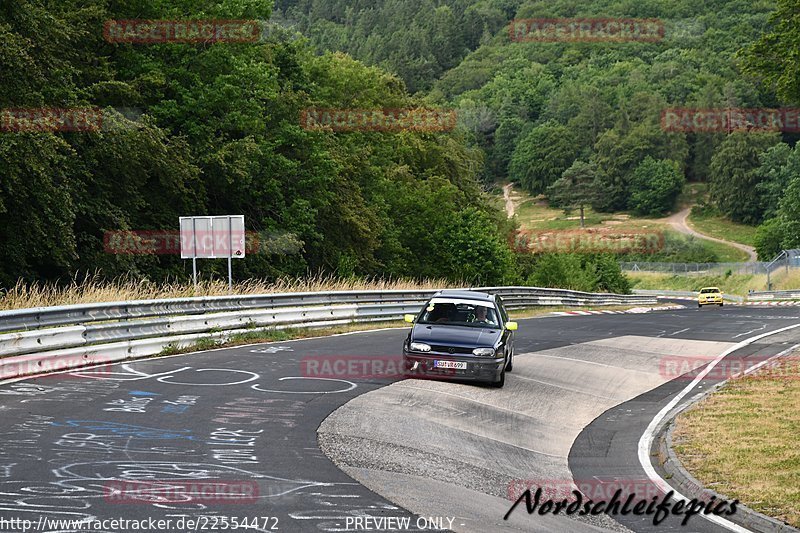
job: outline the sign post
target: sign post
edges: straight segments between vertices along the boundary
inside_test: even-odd
[[[191,258],[193,267],[193,281],[196,289],[197,283],[197,274],[196,259],[201,258],[228,258],[228,270],[229,292],[232,291],[232,258],[245,258],[245,238],[244,215],[226,215],[224,216],[211,216],[179,217],[181,241],[181,259]]]

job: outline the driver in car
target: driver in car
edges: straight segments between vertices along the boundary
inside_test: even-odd
[[[488,317],[487,314],[490,308],[480,305],[476,305],[475,308],[468,318],[469,322],[478,322],[491,325],[496,325],[493,317]]]

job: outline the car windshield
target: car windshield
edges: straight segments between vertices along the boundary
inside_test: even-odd
[[[705,288],[700,291],[701,294],[711,293],[715,293],[719,292],[719,289],[715,288]]]
[[[433,299],[427,305],[417,323],[424,324],[443,324],[455,326],[478,327],[499,327],[498,313],[491,303],[484,303],[473,301],[450,299]]]

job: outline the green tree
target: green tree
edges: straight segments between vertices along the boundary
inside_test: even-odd
[[[598,170],[595,164],[576,160],[568,169],[564,171],[562,177],[555,181],[547,190],[547,195],[552,204],[562,208],[567,212],[578,209],[580,213],[580,227],[585,227],[584,216],[585,207],[596,201],[598,196],[597,185]]]
[[[685,178],[677,162],[670,160],[656,160],[649,156],[639,164],[634,172],[630,185],[631,195],[629,205],[637,214],[648,215],[660,215],[671,211],[680,192],[685,182]]]
[[[735,221],[755,225],[762,217],[762,209],[757,197],[753,193],[761,178],[758,171],[760,164],[759,158],[762,153],[779,142],[779,135],[768,133],[734,132],[725,139],[712,159],[710,167],[710,194],[712,200],[722,213]]]
[[[800,176],[800,153],[783,142],[770,148],[759,156],[760,165],[757,172],[759,179],[755,189],[759,198],[759,203],[765,220],[777,216],[779,203],[790,181],[795,177]]]
[[[759,77],[776,90],[781,98],[789,102],[800,103],[800,78],[796,75],[800,68],[800,14],[796,0],[778,0],[776,10],[770,17],[770,26],[760,39],[743,50],[740,54],[745,58],[745,70]]]
[[[587,269],[579,254],[555,254],[543,254],[537,260],[533,274],[527,279],[527,284],[536,287],[561,288],[572,290],[587,291],[592,291],[597,283],[596,273],[590,269]]]
[[[535,265],[527,280],[527,284],[532,286],[562,288],[573,290],[610,292],[622,294],[630,293],[630,282],[621,270],[619,264],[614,256],[609,254],[582,254],[546,253],[538,256],[535,261]]]
[[[597,282],[593,290],[597,291],[608,292],[618,294],[629,294],[631,291],[631,283],[628,277],[622,271],[618,258],[610,254],[600,254],[592,257],[593,267],[596,273],[597,278]]]
[[[800,176],[791,180],[791,181],[786,189],[785,194],[779,202],[779,211],[780,229],[783,235],[781,246],[784,249],[789,249],[800,248]],[[766,231],[768,233],[775,230],[768,227]]]
[[[569,134],[569,130],[563,126],[554,122],[548,122],[534,128],[520,140],[514,151],[509,164],[509,178],[513,181],[519,182],[523,188],[533,195],[541,194],[568,169],[577,156],[574,143]]]
[[[785,236],[782,224],[780,218],[774,218],[764,222],[757,228],[754,240],[754,245],[760,261],[769,261],[777,255],[783,248],[783,243]]]
[[[487,215],[474,208],[464,210],[447,224],[434,229],[438,256],[437,264],[448,278],[479,285],[497,285],[509,282],[512,278],[513,266],[513,256],[507,244],[496,231],[494,225]]]
[[[678,162],[682,169],[688,153],[688,147],[682,135],[666,133],[657,125],[650,120],[636,125],[629,129],[620,125],[604,132],[597,141],[593,160],[602,171],[599,184],[603,192],[595,206],[599,210],[607,211],[622,210],[630,207],[629,202],[631,197],[630,184],[636,169],[647,157],[659,160],[670,159]]]

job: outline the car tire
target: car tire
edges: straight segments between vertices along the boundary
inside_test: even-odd
[[[513,369],[513,350],[509,353],[508,357],[508,361],[506,365],[505,370],[507,372],[511,372]]]
[[[701,308],[702,306],[702,304],[698,303],[698,308]]]
[[[723,307],[723,303],[721,303],[717,304],[721,307]]]
[[[503,388],[503,387],[505,383],[505,374],[506,372],[505,367],[501,373],[500,378],[496,381],[491,382],[490,385],[494,388]]]

